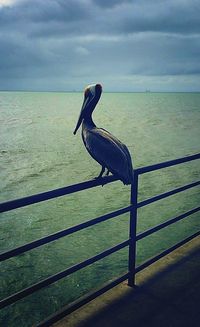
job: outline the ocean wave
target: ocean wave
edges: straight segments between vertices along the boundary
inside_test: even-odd
[[[32,172],[30,167],[25,167],[21,168],[19,167],[12,170],[14,171],[10,174],[10,178],[12,175],[12,180],[11,177],[9,181],[8,179],[7,182],[1,189],[1,191],[5,191],[7,189],[14,188],[24,183],[30,183],[31,185],[32,181],[30,180],[41,178],[45,176],[45,174],[48,178],[51,172],[53,172],[57,171],[57,166],[56,166],[52,164],[51,166],[45,166],[37,170],[32,170]]]
[[[23,148],[18,148],[20,149],[13,149],[15,150],[7,149],[1,149],[0,151],[0,155],[6,155],[4,154],[12,155],[23,154],[28,152],[29,151]]]
[[[29,118],[8,118],[6,119],[5,119],[3,123],[6,124],[24,124],[29,125],[33,123],[33,119]]]

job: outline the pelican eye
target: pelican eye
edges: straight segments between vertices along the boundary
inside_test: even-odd
[[[100,84],[96,84],[96,88],[102,90],[102,85]]]
[[[89,96],[90,91],[89,88],[86,88],[84,93],[86,97]]]

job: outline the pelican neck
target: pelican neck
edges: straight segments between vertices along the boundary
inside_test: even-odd
[[[96,127],[96,126],[93,121],[91,116],[83,119],[82,127],[85,128],[92,128]]]

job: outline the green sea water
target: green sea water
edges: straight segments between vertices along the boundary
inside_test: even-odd
[[[0,92],[0,165],[0,198],[1,202],[77,183],[91,179],[98,175],[100,167],[89,155],[83,145],[80,132],[74,137],[73,131],[76,124],[83,98],[82,93],[62,93]],[[135,168],[198,153],[200,148],[200,93],[104,93],[94,113],[94,120],[97,126],[105,128],[126,144],[130,151]],[[0,247],[2,252],[28,242],[128,205],[130,200],[130,186],[125,186],[118,181],[103,187],[99,187],[1,214],[0,221]],[[129,234],[129,213],[120,216],[10,259],[1,264],[1,298],[5,297],[100,252],[127,239]],[[128,250],[126,248],[110,256],[12,305],[1,312],[1,326],[13,326],[27,327],[35,324],[68,303],[76,299],[87,292],[100,286],[109,280],[127,271]],[[198,160],[181,165],[142,175],[139,181],[139,200],[143,200],[154,195],[197,180],[199,175],[200,167]],[[138,233],[165,220],[196,207],[200,201],[200,193],[198,188],[194,188],[140,209],[138,213]],[[200,228],[198,213],[138,242],[137,251],[138,264],[193,233]]]

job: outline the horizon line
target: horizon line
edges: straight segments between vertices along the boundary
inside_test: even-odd
[[[2,89],[0,92],[22,92],[42,93],[82,93],[84,90],[46,90],[17,90],[19,89],[14,90]],[[184,91],[160,91],[156,90],[152,91],[148,89],[149,90],[139,91],[123,91],[125,90],[117,91],[103,91],[103,93],[148,93],[146,94],[153,93],[200,93],[200,89],[199,91],[190,91],[192,90]]]

